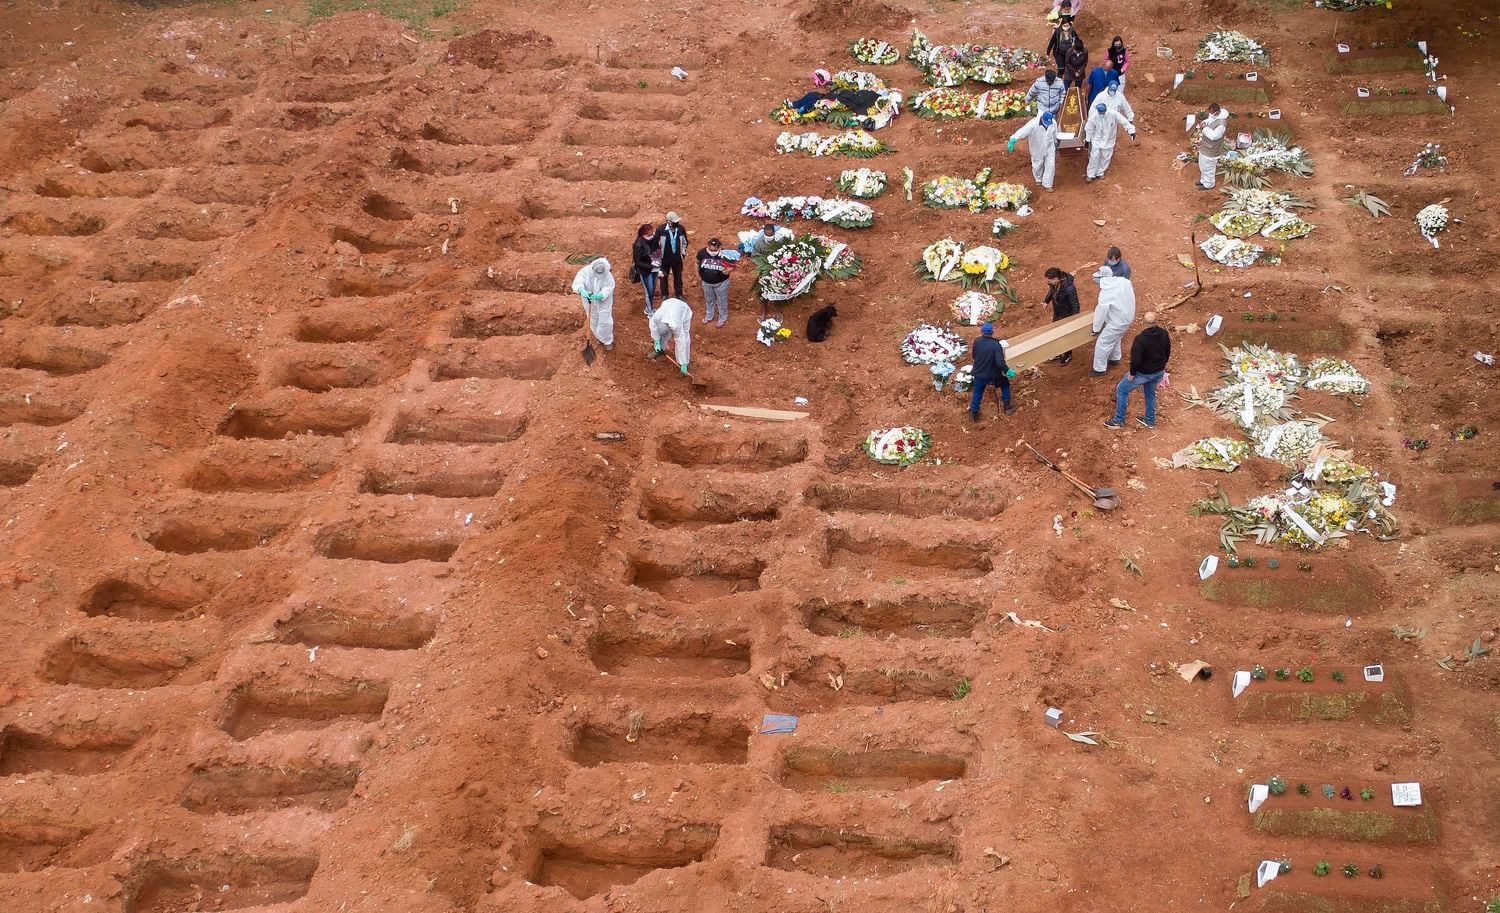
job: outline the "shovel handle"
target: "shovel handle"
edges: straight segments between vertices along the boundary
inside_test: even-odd
[[[1061,469],[1039,451],[1028,443],[1024,445],[1035,456],[1037,460],[1055,471],[1061,472]]]

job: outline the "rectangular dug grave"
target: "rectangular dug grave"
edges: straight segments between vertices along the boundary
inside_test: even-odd
[[[184,913],[201,910],[221,911],[289,903],[306,895],[318,864],[317,856],[207,856],[168,860],[152,860],[139,863],[125,880],[122,913]]]
[[[195,769],[180,802],[183,807],[196,813],[236,815],[291,808],[303,808],[326,812],[334,811],[346,805],[360,774],[359,768],[351,765],[307,766],[214,764]]]
[[[582,724],[574,730],[570,758],[583,767],[620,763],[671,764],[744,764],[747,758],[750,728],[742,722],[701,713],[657,720],[650,712],[633,712],[617,720],[608,721],[596,720]]]
[[[536,885],[560,887],[579,900],[597,896],[617,887],[632,884],[657,871],[681,868],[703,860],[717,843],[719,830],[716,825],[692,824],[673,829],[660,839],[639,839],[631,844],[616,838],[599,841],[549,841],[538,853],[526,879]]]
[[[865,635],[883,637],[892,636],[915,639],[969,637],[986,614],[986,608],[979,603],[961,600],[912,596],[907,598],[893,597],[832,602],[820,599],[804,603],[799,610],[809,631],[822,636],[855,637]]]
[[[902,515],[920,518],[942,516],[979,520],[993,518],[1003,512],[1010,498],[1010,492],[993,486],[961,485],[908,487],[884,483],[868,484],[837,482],[820,482],[812,485],[804,492],[805,499],[824,512],[846,512]]]
[[[929,840],[872,835],[858,830],[795,824],[772,828],[765,863],[768,867],[828,877],[885,877],[920,868],[953,865],[957,858],[956,846],[949,840]]]
[[[828,551],[825,567],[871,572],[882,579],[893,577],[928,579],[947,577],[970,578],[985,576],[992,568],[992,562],[987,549],[977,545],[944,543],[927,546],[918,546],[901,540],[865,534],[857,534],[847,529],[834,529],[827,534]]]
[[[627,582],[659,594],[671,601],[690,602],[717,598],[760,589],[759,579],[765,564],[759,560],[716,563],[701,562],[681,567],[667,567],[645,559],[636,559],[631,563]]]
[[[809,446],[805,438],[767,438],[747,431],[732,429],[709,432],[684,432],[666,435],[658,442],[656,455],[659,461],[691,468],[707,468],[731,472],[766,472],[803,462],[808,458]]]
[[[1259,906],[1247,908],[1265,913],[1448,913],[1450,908],[1436,895],[1437,877],[1431,866],[1412,861],[1402,853],[1363,847],[1351,852],[1322,855],[1316,849],[1291,855],[1292,871],[1279,875],[1260,889],[1254,889],[1254,875],[1247,876]],[[1330,871],[1321,877],[1313,873],[1319,860],[1330,863]],[[1357,877],[1347,878],[1341,870],[1345,864],[1352,864],[1358,868]],[[1380,866],[1382,877],[1373,879],[1368,873],[1373,866]],[[1271,853],[1265,859],[1283,859],[1280,853]]]
[[[780,774],[783,786],[798,791],[855,790],[896,791],[925,783],[958,779],[967,775],[968,763],[964,756],[904,749],[877,749],[867,750],[804,746],[787,749],[782,757]]]
[[[268,733],[283,733],[320,729],[344,723],[367,724],[379,719],[388,697],[389,685],[383,682],[359,681],[355,682],[325,683],[302,689],[255,684],[238,689],[230,699],[221,726],[233,739],[242,740]]]
[[[106,772],[115,768],[122,756],[134,746],[138,735],[106,732],[31,732],[8,727],[0,733],[0,776],[46,772],[72,776],[87,776]]]
[[[750,646],[747,635],[732,637],[712,631],[665,633],[657,636],[636,632],[598,635],[590,641],[589,656],[597,669],[615,676],[661,679],[709,679],[733,677],[748,672],[751,664]]]
[[[1294,558],[1286,557],[1279,561],[1281,567],[1271,570],[1262,560],[1256,568],[1229,568],[1221,564],[1220,571],[1199,585],[1200,596],[1226,606],[1257,609],[1282,609],[1312,613],[1345,616],[1362,614],[1370,610],[1379,579],[1378,572],[1351,561],[1315,560],[1311,572],[1297,571]]]

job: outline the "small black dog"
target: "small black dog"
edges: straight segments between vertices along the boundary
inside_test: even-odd
[[[826,340],[832,328],[833,320],[838,312],[834,306],[829,305],[811,314],[808,321],[807,332],[808,341],[820,343]]]

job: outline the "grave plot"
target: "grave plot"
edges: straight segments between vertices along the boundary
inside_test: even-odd
[[[163,519],[145,538],[152,547],[164,553],[187,555],[215,552],[241,552],[267,547],[288,527],[290,521],[274,516],[239,516],[217,521],[202,517],[201,512]]]
[[[627,569],[626,583],[658,594],[672,602],[695,602],[758,590],[765,562],[755,559],[706,559],[682,563],[661,564],[644,557],[630,560]]]
[[[978,578],[990,573],[993,566],[987,549],[975,544],[959,542],[948,542],[929,545],[917,545],[887,534],[836,527],[827,532],[824,566],[830,569],[893,581],[897,578],[921,580],[948,578]]]
[[[1473,352],[1500,353],[1500,334],[1490,322],[1478,316],[1434,315],[1428,318],[1383,320],[1377,331],[1381,354],[1393,376],[1389,386],[1396,392],[1394,406],[1407,453],[1416,464],[1467,477],[1497,466],[1493,453],[1475,445],[1478,439],[1458,440],[1460,430],[1469,425],[1480,431],[1488,418],[1483,406],[1494,369],[1474,359]],[[1454,301],[1462,309],[1480,300],[1474,293],[1457,293]],[[1455,491],[1454,510],[1461,496]],[[1428,514],[1430,519],[1439,520],[1441,515]]]
[[[686,430],[663,435],[657,443],[656,458],[661,462],[693,469],[739,473],[768,472],[802,463],[809,458],[809,441],[803,436],[781,436],[769,431],[739,426],[724,430]]]
[[[612,834],[586,839],[579,835],[566,838],[539,837],[524,866],[529,882],[546,887],[559,887],[580,901],[603,894],[616,887],[633,884],[656,873],[679,869],[703,861],[715,847],[720,832],[716,824],[692,823],[663,829],[659,834],[632,833],[627,835]]]
[[[842,791],[846,790],[886,792],[898,791],[933,782],[960,779],[970,774],[970,760],[962,755],[898,748],[850,749],[799,745],[782,751],[779,768],[780,782],[788,789],[806,792]]]
[[[137,323],[159,306],[172,298],[172,283],[160,282],[134,283],[115,283],[87,280],[74,276],[58,278],[52,285],[45,303],[36,309],[34,316],[38,322],[61,327],[75,326],[101,328],[127,326]]]
[[[461,531],[451,528],[432,529],[429,523],[411,519],[404,522],[348,521],[331,525],[317,535],[314,547],[318,554],[330,559],[378,562],[388,564],[402,564],[415,561],[432,562],[448,562],[463,542]],[[451,527],[451,521],[443,525]]]
[[[1439,481],[1428,485],[1422,493],[1423,513],[1436,523],[1458,526],[1475,526],[1500,522],[1500,490],[1489,477],[1470,477]]]
[[[1353,239],[1355,251],[1372,270],[1385,275],[1435,281],[1457,274],[1480,262],[1486,238],[1492,236],[1494,223],[1473,191],[1448,182],[1408,181],[1404,183],[1372,183],[1359,188],[1389,204],[1389,217],[1374,218],[1364,207],[1341,207],[1341,213]],[[1434,249],[1414,221],[1420,211],[1445,199],[1450,218],[1447,229],[1436,235],[1441,247]],[[1335,190],[1341,198],[1352,193],[1340,185]]]
[[[728,524],[749,523],[768,523],[780,518],[781,508],[775,501],[776,493],[750,491],[738,486],[726,489],[706,487],[698,480],[667,479],[643,491],[638,516],[657,528],[696,530]]]
[[[832,601],[818,597],[804,602],[796,609],[807,628],[819,636],[856,637],[866,635],[879,638],[894,637],[912,639],[969,637],[986,614],[986,608],[980,601],[919,595],[890,595]]]
[[[510,146],[458,146],[423,140],[418,140],[393,149],[387,159],[387,167],[399,171],[434,177],[454,177],[491,174],[511,169],[517,162]]]
[[[55,377],[65,377],[87,374],[105,366],[111,360],[110,340],[106,333],[85,328],[45,328],[37,327],[24,334],[17,334],[8,338],[8,353],[4,356],[5,366],[24,371],[32,371]]]
[[[1310,778],[1277,775],[1251,787],[1252,827],[1259,834],[1278,837],[1314,837],[1327,840],[1387,844],[1431,844],[1437,841],[1437,816],[1431,804],[1431,790],[1422,791],[1419,783],[1399,779],[1330,777],[1326,774]]]
[[[572,727],[572,742],[568,750],[569,759],[583,767],[592,767],[604,764],[700,765],[740,765],[747,761],[751,731],[746,724],[732,717],[692,711],[665,714],[651,710],[633,710],[610,719],[592,715]]]
[[[526,382],[470,378],[429,385],[419,393],[407,396],[385,438],[386,442],[396,444],[497,444],[517,440],[526,429],[529,386]]]
[[[1258,675],[1264,670],[1265,678],[1254,678],[1233,701],[1235,719],[1243,721],[1281,722],[1320,721],[1362,721],[1387,726],[1408,723],[1412,715],[1411,700],[1401,674],[1383,666],[1370,667],[1380,670],[1380,680],[1367,680],[1364,668],[1356,664],[1348,666],[1264,666],[1251,670],[1247,675]]]
[[[9,776],[48,772],[68,776],[88,776],[109,772],[122,766],[124,757],[139,740],[141,734],[102,728],[75,728],[35,729],[23,728],[13,723],[0,730],[0,775]]]
[[[1256,872],[1242,876],[1240,896],[1250,898],[1250,909],[1271,913],[1445,913],[1450,907],[1444,902],[1438,876],[1431,866],[1402,852],[1381,851],[1371,847],[1362,847],[1349,851],[1329,849],[1327,855],[1319,857],[1317,850],[1284,856],[1272,854],[1254,862],[1256,868],[1268,862],[1285,862],[1289,869],[1259,888],[1255,888]]]
[[[68,637],[47,651],[40,670],[42,679],[56,684],[101,689],[150,689],[173,683],[183,675],[194,660],[193,652],[184,643],[148,636],[129,636],[123,631],[112,631],[107,633],[89,632]],[[198,670],[199,677],[206,670]]]
[[[0,393],[0,427],[19,425],[32,425],[46,427],[53,427],[65,424],[82,415],[87,407],[84,396],[74,393],[65,393],[5,376],[5,372],[0,371],[0,378],[9,390]]]
[[[500,294],[487,292],[475,294],[471,303],[465,305],[457,312],[449,331],[453,338],[486,340],[496,337],[554,336],[576,333],[582,326],[583,315],[581,308],[572,306],[575,302],[556,293],[556,289],[566,287],[566,281],[559,280],[548,291],[535,292],[522,290]]]
[[[317,604],[306,606],[275,626],[277,643],[317,647],[336,647],[387,650],[414,650],[425,646],[435,634],[435,622],[430,616],[412,612],[396,615],[327,607]]]
[[[482,308],[491,301],[516,300],[525,302],[524,306],[540,317],[551,315],[555,322],[562,313],[575,319],[564,329],[541,329],[541,323],[529,333],[568,332],[582,328],[583,314],[568,289],[577,267],[566,263],[562,252],[517,252],[509,254],[486,269],[480,292],[476,292],[475,303]],[[525,300],[514,295],[491,298],[490,293],[496,291],[548,297],[555,303],[549,307],[539,299]]]
[[[240,815],[294,808],[333,813],[347,804],[361,773],[359,766],[344,764],[310,765],[300,763],[268,765],[214,763],[195,767],[180,800],[182,807],[199,814]]]
[[[435,345],[428,351],[429,378],[434,381],[443,381],[476,378],[540,381],[550,380],[568,359],[575,356],[572,345],[563,343],[566,337],[559,335],[520,335],[516,336],[497,336],[480,339],[456,339]]]
[[[392,367],[375,353],[356,344],[344,344],[336,347],[324,345],[310,347],[306,350],[289,350],[274,358],[265,370],[265,381],[268,386],[288,386],[314,393],[323,393],[332,390],[377,386],[389,379],[394,372]]]
[[[374,449],[375,455],[359,481],[359,490],[365,494],[404,497],[414,495],[446,499],[470,500],[491,498],[500,491],[506,480],[506,460],[497,458],[494,448],[479,449],[457,445],[432,445],[416,448],[393,445],[384,445]]]
[[[1310,571],[1298,571],[1296,556],[1278,556],[1278,568],[1270,568],[1262,557],[1254,567],[1229,568],[1222,565],[1217,573],[1199,584],[1199,592],[1204,598],[1221,605],[1259,609],[1274,609],[1320,615],[1352,616],[1369,614],[1382,608],[1377,595],[1381,590],[1382,576],[1374,569],[1355,562],[1307,559]]]
[[[94,235],[104,230],[108,224],[106,220],[111,208],[107,204],[85,200],[52,200],[41,198],[28,206],[18,207],[0,219],[0,228],[23,235],[46,237],[73,237]]]
[[[742,631],[696,628],[659,631],[628,630],[600,632],[589,640],[588,655],[596,668],[614,677],[693,681],[733,677],[747,673],[751,665],[751,643],[748,634]]]
[[[959,855],[951,839],[922,839],[870,834],[854,828],[828,827],[804,824],[788,824],[774,827],[770,832],[765,860],[766,866],[830,878],[857,877],[881,878],[920,868],[954,865]]]
[[[290,903],[306,895],[319,862],[317,855],[275,855],[226,854],[170,859],[150,859],[137,863],[125,878],[121,913],[184,913],[201,909],[228,910]]]
[[[225,203],[191,204],[186,201],[159,200],[148,210],[133,215],[125,224],[123,230],[142,240],[175,239],[190,241],[213,241],[237,234],[248,226],[251,212],[249,207]]]
[[[221,728],[237,741],[268,734],[275,736],[297,731],[321,729],[338,725],[362,725],[379,719],[389,695],[389,683],[367,680],[319,680],[306,687],[253,682],[237,687],[226,703],[220,722]]]
[[[925,484],[916,487],[884,483],[820,482],[809,485],[804,492],[804,499],[821,511],[878,514],[897,514],[914,518],[953,517],[975,520],[991,519],[1002,513],[1013,496],[1009,490],[991,483],[955,481],[938,485]]]
[[[91,833],[87,828],[43,822],[28,822],[13,814],[6,814],[0,825],[0,874],[32,872],[48,868],[82,868],[102,862],[108,855],[107,850],[100,845],[80,846]]]
[[[300,391],[280,391],[258,397],[254,401],[238,404],[230,410],[218,430],[219,435],[240,439],[281,440],[304,435],[335,437],[346,436],[363,428],[371,419],[370,397],[359,392],[334,392],[318,395]]]
[[[769,688],[764,696],[767,706],[776,712],[796,714],[826,712],[849,707],[875,707],[911,701],[933,702],[954,701],[967,694],[971,686],[967,677],[942,660],[935,661],[913,657],[892,658],[889,664],[871,668],[851,668],[842,661],[828,656],[813,657],[788,671],[774,673],[774,687]]]
[[[263,206],[272,193],[284,186],[291,177],[290,166],[277,163],[263,164],[221,165],[200,171],[196,174],[178,174],[169,187],[173,194],[194,204],[226,204],[253,207]]]
[[[198,454],[196,461],[181,477],[180,486],[201,493],[272,493],[302,491],[331,484],[331,480],[323,481],[337,470],[348,451],[348,442],[342,439],[306,436],[291,441],[254,439],[216,438]]]

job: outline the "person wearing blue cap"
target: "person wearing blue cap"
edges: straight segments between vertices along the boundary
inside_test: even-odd
[[[974,341],[971,354],[973,359],[971,403],[969,409],[972,421],[977,422],[979,418],[979,411],[985,389],[991,385],[999,388],[1003,410],[1006,415],[1014,413],[1017,407],[1011,403],[1011,392],[1009,380],[1014,374],[1007,365],[1002,344],[993,337],[994,325],[987,322],[981,326],[981,336]]]
[[[1125,97],[1122,85],[1117,79],[1109,83],[1105,91],[1098,99],[1121,112],[1127,120],[1134,121],[1135,113],[1131,105]]]
[[[1051,111],[1044,110],[1028,121],[1011,136],[1007,144],[1007,152],[1014,152],[1017,142],[1026,138],[1029,148],[1034,180],[1050,193],[1053,189],[1058,135],[1056,119]]]
[[[1124,126],[1133,141],[1136,134],[1135,126],[1121,113],[1101,100],[1095,106],[1085,125],[1084,137],[1089,146],[1089,157],[1085,180],[1089,182],[1103,177],[1109,166],[1115,145],[1118,126]]]

